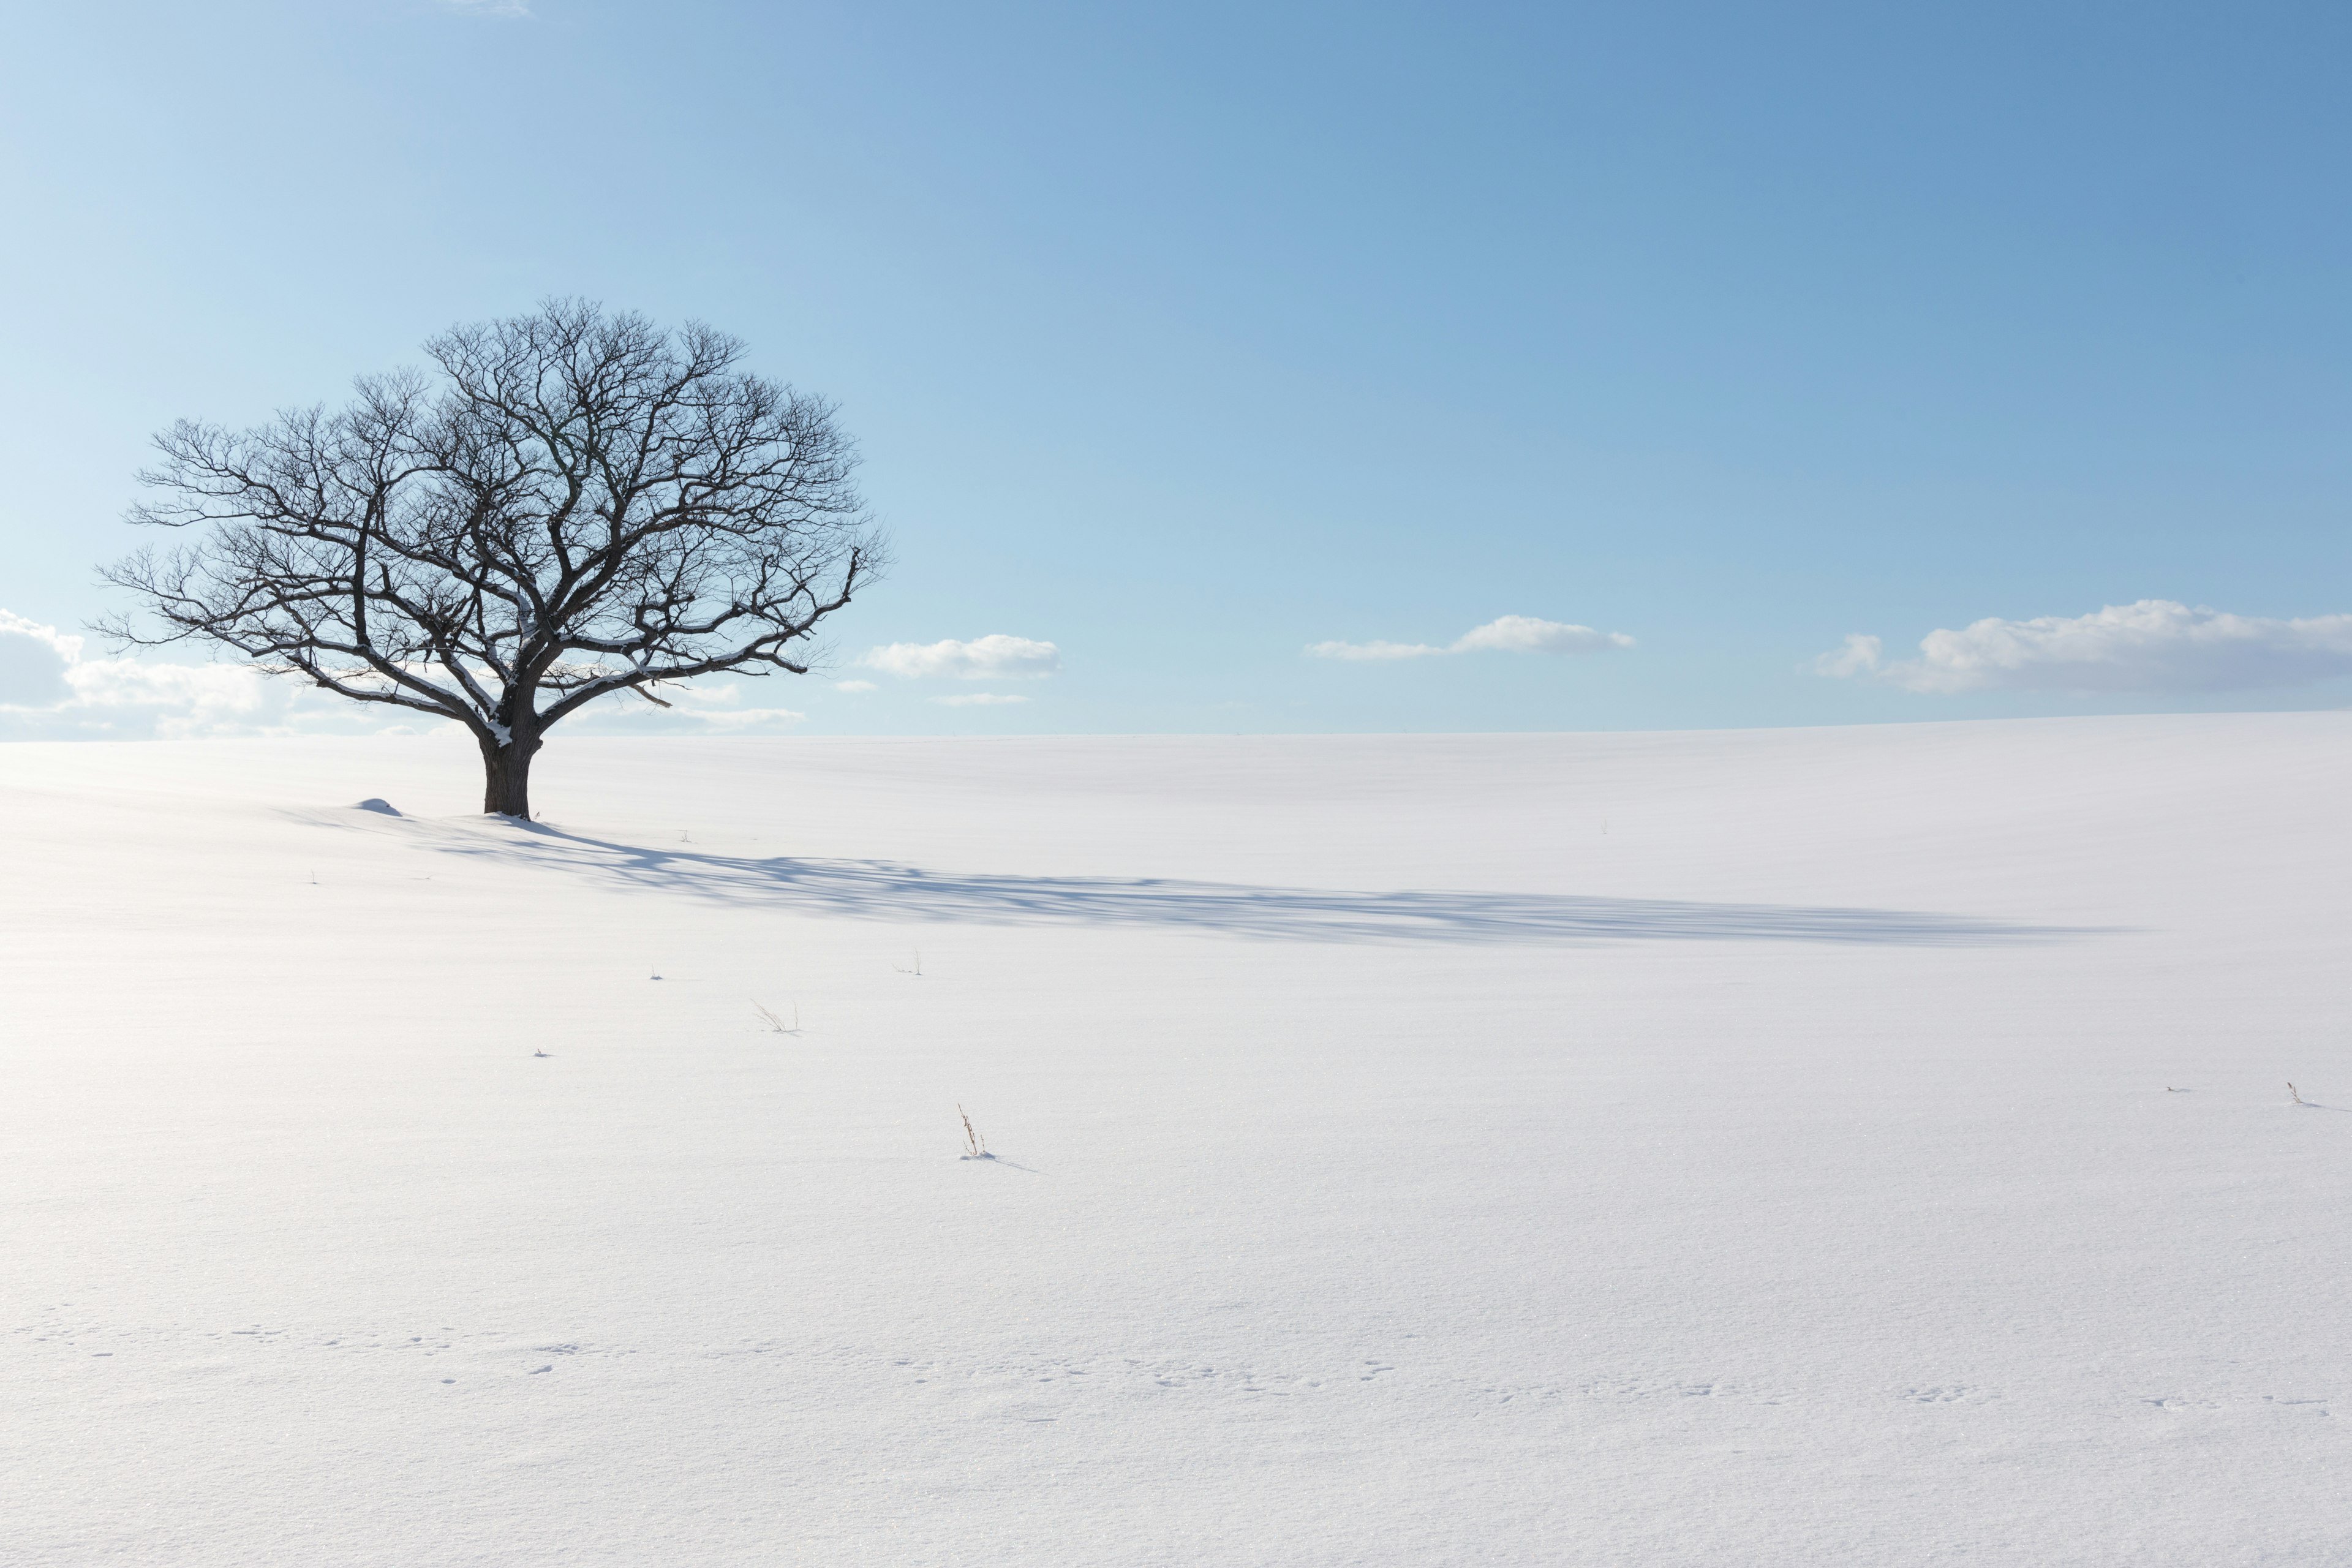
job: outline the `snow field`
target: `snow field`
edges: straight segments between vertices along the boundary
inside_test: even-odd
[[[0,748],[0,1480],[12,1563],[2304,1563],[2352,1559],[2346,1445],[2352,840],[2342,805],[2352,718],[2321,713],[1670,735],[1013,741],[552,741],[540,765],[538,830],[479,820],[470,748],[438,738]],[[1002,1159],[961,1162],[960,1100]],[[769,1031],[752,1002],[802,1015],[796,1037]]]

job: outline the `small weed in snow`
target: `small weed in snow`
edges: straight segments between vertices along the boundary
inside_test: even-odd
[[[964,1160],[993,1160],[997,1158],[988,1151],[983,1138],[978,1134],[969,1115],[959,1102],[957,1108],[967,1135],[967,1152],[959,1158]]]
[[[752,1004],[756,1014],[767,1024],[772,1032],[788,1035],[797,1036],[801,1030],[796,1001],[793,1003],[792,1021],[788,1027],[779,1014],[754,1000]]]

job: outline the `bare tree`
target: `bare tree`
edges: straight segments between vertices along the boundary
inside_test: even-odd
[[[206,640],[348,698],[457,720],[478,740],[486,773],[485,811],[528,817],[530,765],[550,727],[595,700],[628,690],[667,706],[655,687],[723,670],[806,673],[813,633],[884,564],[883,547],[852,481],[857,458],[827,402],[740,370],[744,344],[698,323],[674,333],[585,302],[553,300],[532,314],[452,330],[425,346],[438,374],[408,370],[359,379],[347,408],[294,410],[243,433],[184,420],[155,438],[163,461],[139,477],[163,495],[129,514],[137,524],[210,530],[182,549],[143,549],[102,572],[107,581],[135,592],[163,629],[118,616],[100,628],[126,645]]]

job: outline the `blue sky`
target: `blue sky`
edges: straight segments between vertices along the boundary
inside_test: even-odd
[[[1694,727],[2352,703],[2352,11],[2315,6],[835,6],[358,2],[16,8],[0,27],[2,279],[0,733],[138,732],[190,686],[118,667],[68,637],[109,605],[90,569],[136,542],[120,521],[148,434],[180,415],[245,424],[403,362],[436,330],[568,293],[739,332],[760,369],[840,400],[901,563],[838,624],[831,679],[758,682],[709,700],[806,732],[1483,730]],[[911,661],[870,650],[992,637],[1055,646],[1022,669],[958,650]],[[223,732],[285,718],[245,696],[216,713]]]

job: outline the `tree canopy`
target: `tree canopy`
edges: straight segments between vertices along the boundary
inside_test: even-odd
[[[146,548],[103,570],[107,581],[133,592],[157,627],[126,614],[101,628],[127,645],[205,640],[360,702],[389,705],[457,721],[476,735],[486,764],[485,810],[529,816],[529,765],[549,727],[602,697],[633,691],[659,702],[658,686],[724,670],[806,673],[818,625],[877,576],[886,552],[854,481],[857,455],[829,402],[742,370],[743,342],[699,323],[674,331],[579,300],[551,300],[534,313],[450,330],[425,345],[433,368],[359,377],[348,405],[292,410],[247,431],[184,420],[155,437],[162,460],[139,477],[157,493],[130,514],[138,524],[205,532],[179,548]]]

